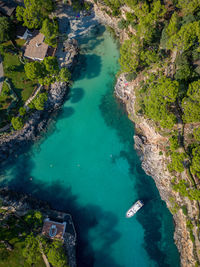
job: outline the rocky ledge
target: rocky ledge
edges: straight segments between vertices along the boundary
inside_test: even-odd
[[[0,142],[0,162],[5,161],[9,156],[17,151],[17,149],[34,141],[44,129],[45,129],[51,115],[62,106],[65,96],[69,89],[69,84],[62,82],[57,82],[52,84],[49,90],[48,95],[48,99],[46,103],[43,111],[36,111],[31,115],[29,119],[25,124],[22,130],[14,132],[8,135],[1,137]],[[67,40],[64,44],[64,48],[69,48],[68,55],[65,60],[64,65],[72,70],[77,61],[78,49],[78,43],[74,40]]]
[[[171,183],[172,177],[168,170],[165,155],[160,153],[161,149],[160,145],[166,140],[166,137],[161,136],[155,129],[150,120],[147,119],[142,116],[136,115],[134,110],[135,98],[135,93],[134,89],[139,83],[139,77],[134,81],[130,83],[126,82],[125,74],[121,74],[116,83],[115,91],[116,95],[125,103],[129,116],[135,124],[136,132],[134,137],[135,145],[135,149],[137,150],[142,162],[142,167],[148,175],[152,176],[160,193],[161,198],[165,201],[169,209],[172,210],[173,206],[171,199],[173,199],[175,203],[187,204],[189,216],[194,219],[198,216],[198,212],[194,203],[185,198],[181,198],[180,195],[172,190]],[[195,261],[194,248],[186,224],[186,217],[180,208],[173,216],[175,224],[175,228],[174,239],[180,253],[181,263],[182,267],[190,267],[195,266]]]

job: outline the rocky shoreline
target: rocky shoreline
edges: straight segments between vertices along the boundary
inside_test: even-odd
[[[22,130],[16,131],[10,134],[6,134],[0,138],[0,162],[2,163],[9,158],[10,155],[17,154],[17,149],[25,145],[30,144],[35,141],[38,137],[45,129],[52,114],[59,110],[62,105],[64,101],[65,97],[69,90],[69,84],[62,82],[56,82],[50,86],[48,93],[48,98],[43,111],[37,111],[33,112],[28,120],[25,124]],[[63,47],[61,49],[65,49],[68,51],[64,54],[67,54],[66,58],[63,64],[67,67],[72,71],[74,67],[77,62],[78,52],[79,54],[78,44],[75,39],[69,39],[63,43]]]
[[[169,210],[173,210],[175,203],[179,203],[181,206],[186,204],[188,208],[188,213],[189,217],[198,221],[198,212],[196,204],[194,202],[182,197],[176,192],[172,190],[171,182],[172,177],[167,168],[166,158],[164,154],[160,153],[163,142],[168,139],[159,134],[156,130],[151,121],[141,116],[136,116],[134,106],[136,97],[135,96],[134,87],[139,85],[140,77],[139,77],[132,83],[127,83],[124,72],[118,77],[115,88],[115,93],[118,99],[120,99],[125,104],[128,115],[135,125],[136,131],[134,137],[135,148],[139,155],[142,163],[142,167],[147,174],[153,178],[159,191],[161,197],[166,203]],[[186,222],[186,218],[181,208],[177,212],[173,213],[174,224],[175,224],[174,240],[180,254],[181,266],[186,267],[194,267],[199,258],[194,249],[194,245],[190,238],[190,234],[187,228]],[[119,39],[121,43],[129,37],[126,30],[120,30],[118,27],[119,18],[114,18],[105,13],[104,6],[98,3],[95,3],[94,0],[89,0],[89,2],[93,3],[96,17],[101,23],[114,29],[116,35]],[[129,8],[124,5],[121,9],[122,16],[123,19],[125,12],[130,12]],[[194,230],[197,241],[195,245],[197,250],[199,248],[198,235],[198,231],[196,227]],[[182,175],[187,175],[186,173]]]
[[[171,185],[172,176],[169,172],[167,168],[166,160],[165,155],[159,153],[161,150],[160,145],[166,138],[157,133],[155,129],[151,124],[151,121],[146,119],[142,116],[138,117],[135,113],[134,108],[135,100],[135,96],[134,87],[137,86],[137,82],[132,82],[125,86],[126,83],[125,74],[121,74],[117,81],[115,88],[115,92],[116,96],[124,102],[130,119],[135,123],[136,132],[134,136],[135,149],[136,149],[140,157],[142,163],[142,167],[147,174],[153,178],[159,191],[161,198],[165,201],[170,211],[173,207],[173,203],[169,200],[173,198],[176,203],[187,203],[189,208],[190,216],[194,218],[196,210],[195,206],[191,202],[186,199],[180,198],[179,194],[173,191]],[[174,240],[180,253],[181,265],[185,267],[195,266],[196,261],[194,257],[193,246],[189,233],[186,226],[186,218],[181,209],[174,213],[173,215],[175,226]]]
[[[135,147],[139,154],[142,162],[142,167],[148,175],[152,176],[160,193],[161,197],[166,203],[169,209],[173,208],[170,199],[173,198],[175,202],[186,203],[188,204],[190,217],[196,217],[196,208],[194,204],[186,199],[180,198],[180,195],[172,190],[171,185],[171,176],[167,169],[165,155],[161,155],[159,145],[165,138],[155,131],[155,129],[151,124],[151,122],[143,117],[136,116],[134,109],[135,98],[134,89],[137,81],[134,83],[130,83],[125,87],[125,75],[121,74],[117,81],[115,89],[116,96],[124,102],[128,113],[131,119],[135,124],[137,133],[134,135]],[[62,105],[64,97],[68,90],[68,86],[63,83],[57,83],[52,85],[49,92],[48,101],[45,110],[41,112],[39,111],[35,112],[22,130],[5,137],[0,140],[0,161],[6,160],[18,147],[33,141],[43,131],[46,126],[51,114]],[[180,253],[181,265],[185,267],[195,266],[195,260],[193,251],[194,247],[189,235],[186,225],[186,219],[181,209],[173,215],[175,227],[174,239]],[[101,23],[112,27],[115,31],[121,42],[129,37],[126,32],[118,29],[117,25],[119,20],[111,17],[104,12],[99,5],[95,4],[93,0],[88,1],[94,4],[95,18]],[[72,61],[74,65],[77,54],[74,54]],[[78,50],[76,46],[74,50]]]

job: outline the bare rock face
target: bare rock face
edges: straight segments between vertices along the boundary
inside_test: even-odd
[[[114,29],[117,36],[120,40],[120,42],[124,42],[123,41],[128,39],[129,37],[126,31],[127,30],[122,30],[118,28],[118,24],[121,19],[122,18],[117,18],[107,14],[112,13],[111,12],[111,9],[108,7],[102,4],[101,1],[87,0],[87,1],[92,3],[94,6],[95,17],[101,24],[106,25]],[[130,13],[130,9],[128,7],[124,6],[121,8],[122,16],[122,17],[126,15],[124,14],[129,11]],[[106,12],[107,10],[107,13]]]
[[[74,61],[74,59],[78,53],[79,52],[78,43],[75,39],[67,39],[63,44],[63,52],[65,52],[64,55],[61,65],[61,67],[66,67],[70,68],[73,67]]]
[[[172,203],[170,201],[171,198],[182,206],[186,202],[189,209],[190,215],[193,219],[198,214],[192,202],[187,200],[180,197],[180,195],[172,190],[171,183],[172,178],[170,173],[168,172],[165,155],[158,153],[161,151],[160,146],[162,143],[166,141],[166,137],[161,136],[160,134],[156,132],[155,128],[150,121],[142,116],[138,116],[135,112],[135,100],[136,100],[134,88],[138,85],[138,81],[139,77],[134,81],[129,83],[126,81],[125,74],[121,74],[116,83],[115,92],[118,98],[120,98],[126,105],[126,107],[131,119],[135,122],[136,126],[136,130],[139,134],[135,134],[134,138],[135,144],[135,148],[139,155],[142,162],[142,167],[148,175],[152,176],[160,193],[161,198],[165,201],[169,209],[173,208],[172,207]],[[181,209],[180,208],[173,216],[175,224],[175,228],[174,239],[180,253],[181,259],[181,265],[184,267],[193,267],[196,261],[194,257],[193,248],[193,244],[186,226],[186,218]]]

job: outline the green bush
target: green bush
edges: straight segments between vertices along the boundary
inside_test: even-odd
[[[179,143],[178,136],[173,135],[173,137],[172,135],[169,139],[170,143],[170,149],[173,151],[177,150],[179,147]]]
[[[126,20],[122,19],[118,22],[118,27],[119,29],[123,29],[127,28],[129,24]]]
[[[130,82],[136,79],[137,75],[136,72],[130,72],[132,73],[128,73],[126,76],[126,80],[129,82]]]
[[[186,206],[185,205],[181,207],[182,210],[184,215],[187,216],[188,215],[188,211]]]
[[[200,126],[199,128],[195,129],[193,133],[194,137],[197,141],[200,141]]]
[[[173,152],[171,155],[171,162],[168,166],[168,168],[171,172],[172,171],[174,170],[178,172],[182,172],[184,171],[184,167],[183,163],[185,159],[186,155],[187,154],[183,153]]]
[[[194,235],[192,231],[190,231],[190,238],[193,243],[195,243],[195,239]]]
[[[60,241],[53,241],[47,254],[47,255],[49,262],[50,263],[55,267],[67,267],[67,259],[65,254],[64,251],[62,244]]]
[[[21,117],[13,117],[11,120],[12,125],[15,130],[18,130],[22,129],[23,125],[23,121]]]
[[[28,264],[32,265],[33,264],[37,264],[40,259],[41,255],[40,252],[39,245],[38,241],[36,237],[35,238],[32,232],[31,234],[26,237],[25,242],[25,248],[24,248],[22,253]]]
[[[26,109],[24,107],[20,107],[19,112],[22,117],[26,114]]]
[[[46,91],[45,93],[40,93],[33,101],[33,103],[36,109],[39,110],[43,110],[46,102],[48,98]]]

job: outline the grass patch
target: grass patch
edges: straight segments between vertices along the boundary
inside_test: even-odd
[[[25,101],[29,98],[37,84],[36,81],[30,81],[26,76],[24,70],[24,64],[21,63],[19,56],[21,55],[21,51],[15,48],[10,41],[1,45],[2,49],[1,48],[2,59],[3,57],[4,76],[8,78],[10,82],[12,87],[17,95],[20,99],[21,105],[23,105]],[[17,39],[16,42],[18,48],[22,47],[24,43],[24,40]]]

